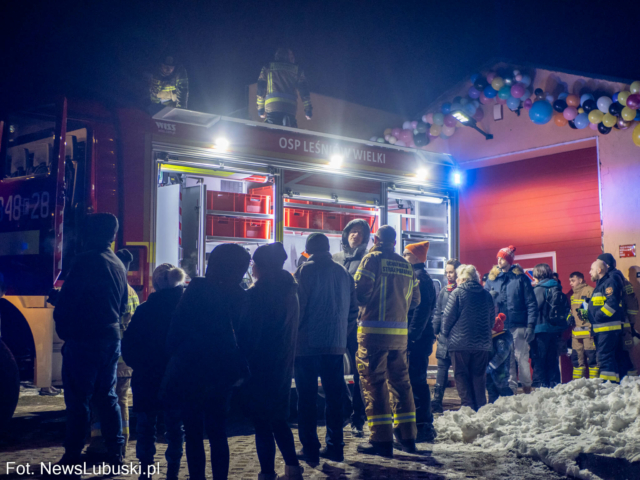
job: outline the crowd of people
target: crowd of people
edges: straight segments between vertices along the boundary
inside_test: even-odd
[[[288,257],[281,242],[260,246],[252,255],[238,244],[220,244],[209,255],[205,277],[191,279],[185,289],[186,275],[180,268],[167,264],[158,265],[152,275],[153,291],[142,305],[126,282],[130,252],[110,249],[119,226],[115,215],[97,214],[87,216],[83,236],[84,252],[77,256],[55,301],[54,317],[58,335],[64,340],[62,373],[67,416],[67,432],[61,465],[80,465],[87,429],[99,422],[99,436],[103,439],[107,464],[121,466],[128,433],[128,405],[126,399],[130,381],[137,420],[136,453],[144,479],[155,460],[157,433],[165,433],[168,480],[177,480],[185,444],[189,478],[199,480],[206,478],[205,431],[209,441],[213,479],[227,479],[230,463],[225,421],[232,395],[254,425],[261,480],[304,478],[300,459],[313,466],[323,458],[338,462],[344,461],[344,406],[348,405],[353,437],[363,437],[365,420],[370,430],[369,441],[358,445],[358,453],[392,457],[395,449],[415,454],[417,442],[434,442],[433,413],[441,412],[451,364],[462,405],[476,410],[501,396],[516,395],[520,383],[525,394],[537,387],[552,387],[560,382],[559,360],[565,331],[571,329],[575,379],[588,375],[615,382],[625,375],[635,375],[628,353],[638,304],[630,284],[618,270],[611,254],[600,255],[589,272],[597,287],[587,286],[580,271],[570,274],[573,295],[569,301],[549,265],[540,263],[533,269],[534,285],[514,260],[515,248],[511,246],[497,252],[497,265],[483,281],[475,267],[450,259],[445,266],[447,285],[438,292],[426,268],[429,241],[406,245],[401,256],[396,253],[396,230],[382,225],[373,236],[366,221],[354,220],[344,229],[341,253],[331,256],[328,237],[318,232],[307,236],[305,253],[293,275],[282,268]],[[297,451],[288,419],[292,377],[298,394],[298,433],[302,449]],[[324,447],[317,432],[318,377],[324,390],[326,434]],[[438,370],[433,402],[427,380],[428,359],[436,342]],[[344,380],[344,354],[355,362],[354,387],[351,392]],[[276,445],[285,461],[284,476],[276,474]],[[254,282],[246,291],[240,284],[250,266]],[[158,432],[160,416],[164,416],[164,432]]]

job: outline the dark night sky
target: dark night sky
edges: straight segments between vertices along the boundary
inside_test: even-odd
[[[190,109],[226,114],[245,106],[245,86],[255,82],[262,64],[270,59],[278,44],[290,44],[309,77],[312,91],[411,116],[452,85],[492,58],[502,58],[613,77],[640,79],[640,13],[637,2],[540,1],[518,2],[513,0],[464,2],[456,1],[318,1],[312,2],[168,1],[94,2],[15,2],[1,14],[0,41],[4,59],[0,84],[3,104],[53,92],[96,92],[129,99],[142,87],[142,73],[149,67],[165,39],[181,53],[191,81]]]

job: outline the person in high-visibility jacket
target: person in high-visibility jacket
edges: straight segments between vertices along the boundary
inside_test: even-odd
[[[358,302],[361,310],[358,325],[358,349],[356,361],[366,406],[366,412],[371,433],[369,444],[359,445],[358,452],[389,457],[393,455],[393,435],[400,441],[400,448],[407,452],[416,452],[415,441],[417,432],[415,407],[408,369],[407,354],[408,328],[408,311],[420,303],[420,292],[417,279],[411,266],[404,258],[394,252],[396,233],[391,226],[382,226],[376,233],[373,247],[363,259],[354,277]]]
[[[572,348],[571,358],[573,365],[573,379],[578,379],[586,376],[588,364],[589,378],[597,378],[599,375],[599,369],[596,359],[596,350],[591,331],[591,325],[588,320],[585,307],[588,303],[593,293],[594,288],[587,284],[582,273],[577,271],[570,274],[570,284],[573,290],[571,298],[571,312],[569,316],[568,321],[572,328]]]
[[[295,63],[294,53],[289,48],[279,48],[276,53],[274,61],[264,66],[261,71],[257,84],[257,107],[260,118],[266,118],[266,123],[274,124],[297,128],[296,114],[298,92],[302,100],[306,117],[309,121],[312,116],[312,107],[309,88],[305,74],[301,67]]]
[[[620,379],[618,365],[619,349],[621,345],[622,324],[624,319],[621,303],[624,286],[622,281],[615,271],[613,256],[609,254],[601,254],[591,267],[590,274],[593,281],[597,283],[588,305],[588,317],[592,327],[596,345],[596,353],[599,366],[601,379],[617,383]]]
[[[165,55],[149,78],[149,98],[152,105],[156,105],[160,108],[169,107],[173,107],[186,109],[188,104],[189,86],[187,73],[183,65],[179,64],[173,55]]]

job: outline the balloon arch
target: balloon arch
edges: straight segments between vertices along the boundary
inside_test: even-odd
[[[627,130],[634,121],[640,121],[640,81],[634,81],[627,89],[609,96],[595,92],[578,95],[565,92],[554,95],[539,88],[531,91],[532,76],[516,70],[501,74],[492,71],[485,76],[475,73],[470,78],[472,84],[464,97],[457,96],[450,101],[443,103],[438,111],[425,114],[419,121],[405,121],[401,128],[387,128],[382,137],[371,137],[370,141],[414,148],[423,148],[436,138],[450,138],[462,125],[452,114],[458,110],[480,122],[484,117],[483,105],[491,105],[495,103],[506,105],[511,111],[518,112],[523,108],[528,111],[529,117],[534,124],[543,125],[553,121],[558,128],[568,126],[573,129],[590,128],[606,135],[614,129]],[[640,146],[640,123],[636,123],[632,135],[632,139],[636,146]]]

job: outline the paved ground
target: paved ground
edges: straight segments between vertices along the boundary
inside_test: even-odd
[[[356,451],[357,444],[363,440],[352,438],[349,430],[345,428],[345,463],[325,461],[315,468],[305,465],[305,479],[461,479],[474,478],[497,479],[511,478],[532,479],[559,479],[563,477],[553,472],[543,464],[527,458],[519,458],[513,453],[487,453],[473,447],[423,444],[419,445],[421,451],[419,455],[396,454],[393,460],[360,455]],[[52,397],[40,397],[34,389],[27,389],[23,393],[9,432],[0,438],[0,476],[7,479],[18,478],[17,473],[7,473],[6,462],[14,462],[18,465],[32,464],[33,479],[40,476],[40,462],[56,462],[64,452],[61,446],[64,429],[64,405],[62,396]],[[256,455],[252,428],[240,415],[232,415],[228,432],[231,452],[230,479],[256,479],[259,472],[259,464]],[[448,389],[444,408],[455,409],[459,407],[459,400],[455,394],[455,389]],[[166,446],[161,438],[156,459],[160,461],[162,474],[165,466],[163,454]],[[135,435],[129,445],[126,461],[135,462]],[[283,460],[278,453],[276,465],[280,473],[284,470]],[[185,461],[179,477],[187,479],[188,474]],[[296,440],[297,432],[293,423]],[[135,427],[135,417],[131,422]],[[320,435],[324,437],[324,428]]]

